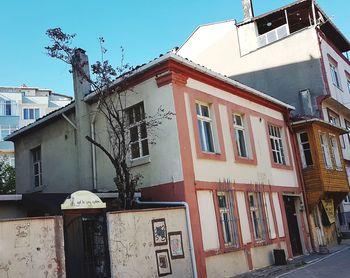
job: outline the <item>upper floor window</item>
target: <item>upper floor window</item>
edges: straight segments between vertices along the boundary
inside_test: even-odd
[[[249,205],[250,209],[251,219],[253,225],[254,235],[256,241],[261,241],[265,239],[266,238],[264,222],[262,208],[262,194],[259,192],[252,192],[248,194],[249,200]]]
[[[329,169],[330,169],[334,166],[332,166],[332,162],[329,149],[329,145],[327,135],[324,133],[320,133],[320,141],[322,153],[324,159],[325,167]]]
[[[14,131],[18,129],[18,126],[12,125],[0,125],[0,141],[3,141],[5,137],[12,133]]]
[[[330,142],[332,150],[334,156],[335,164],[337,169],[342,169],[342,165],[341,161],[340,154],[338,147],[337,140],[335,135],[330,135]]]
[[[238,152],[238,156],[242,158],[249,158],[249,152],[247,147],[246,130],[245,124],[244,121],[244,116],[240,114],[234,114],[233,117],[233,123],[235,135],[237,151]]]
[[[234,214],[234,205],[231,191],[218,191],[217,193],[218,203],[223,234],[225,246],[239,247],[239,242],[238,229],[237,220]]]
[[[210,113],[210,108],[208,104],[200,103],[196,103],[196,109],[200,138],[201,148],[202,146],[202,151],[207,152],[214,153],[215,151],[213,134],[212,125],[212,119]]]
[[[273,158],[274,162],[275,163],[283,165],[286,165],[286,158],[284,149],[283,144],[282,132],[282,128],[277,126],[271,125],[269,125],[268,128],[269,132],[269,136],[271,145]]]
[[[32,161],[33,173],[34,183],[34,187],[38,187],[42,186],[42,167],[41,152],[41,148],[40,146],[36,148],[31,150]]]
[[[24,108],[23,111],[23,119],[28,120],[32,120],[40,118],[40,112],[39,108]]]
[[[135,159],[150,155],[149,154],[148,141],[147,132],[147,128],[145,120],[145,115],[143,101],[127,109],[126,110],[126,114],[128,118],[128,122],[129,126],[128,125],[130,140],[131,159]]]
[[[346,70],[345,74],[346,72],[347,85],[348,93],[350,93],[350,75]]]
[[[312,158],[310,145],[308,135],[306,132],[302,132],[297,134],[298,142],[299,142],[299,146],[301,157],[303,169],[314,164]]]
[[[329,109],[328,110],[328,114],[329,122],[334,125],[340,127],[341,127],[341,123],[340,120],[339,115],[338,115]],[[344,136],[340,135],[339,139],[340,137],[341,146],[344,150],[345,146],[345,141]]]
[[[0,115],[3,116],[10,116],[17,115],[17,103],[15,101],[7,100],[3,100],[1,101],[0,102]]]
[[[329,57],[330,63],[329,62],[331,76],[333,84],[337,87],[339,88],[341,87],[340,82],[339,74],[338,71],[338,67],[337,63],[333,58]]]

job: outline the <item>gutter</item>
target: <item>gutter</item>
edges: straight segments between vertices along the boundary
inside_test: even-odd
[[[148,201],[140,201],[138,197],[137,197],[135,201],[137,204],[144,205],[161,205],[178,206],[182,206],[185,208],[186,222],[188,236],[189,242],[189,249],[191,257],[192,270],[194,278],[198,278],[196,262],[192,233],[191,222],[190,220],[189,207],[187,202],[179,201],[180,202],[176,202]]]

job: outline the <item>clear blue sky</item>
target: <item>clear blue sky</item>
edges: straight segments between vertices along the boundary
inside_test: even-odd
[[[120,45],[126,50],[126,61],[132,65],[142,64],[175,47],[181,45],[196,27],[201,24],[230,19],[242,20],[241,0],[148,0],[121,1],[115,0],[67,0],[53,1],[35,0],[29,1],[19,0],[1,1],[0,34],[1,41],[0,52],[0,85],[11,86],[18,86],[24,83],[30,86],[50,88],[57,92],[72,95],[72,81],[68,66],[45,55],[44,47],[50,43],[44,33],[48,28],[61,27],[66,33],[77,33],[76,45],[86,50],[92,63],[99,58],[99,50],[98,37],[104,36],[108,51],[108,57],[114,65],[118,65],[120,58]],[[350,23],[349,16],[350,0],[318,0],[319,5],[324,9],[328,16],[332,16],[335,23],[346,36],[350,39]],[[253,0],[255,16],[292,2],[292,0]]]

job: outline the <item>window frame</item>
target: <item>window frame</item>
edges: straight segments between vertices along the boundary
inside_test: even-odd
[[[330,74],[331,76],[332,84],[339,89],[342,90],[341,83],[341,81],[338,68],[338,62],[332,57],[328,54],[327,53],[328,58]]]
[[[191,144],[196,151],[197,159],[215,160],[222,161],[226,161],[226,156],[224,143],[223,139],[222,126],[221,118],[219,110],[219,100],[218,98],[192,88],[186,88],[189,98],[185,97],[185,105],[187,101],[188,102],[191,114],[186,114],[192,118],[192,126],[194,134],[194,146]],[[211,106],[212,123],[213,123],[212,129],[215,142],[216,153],[203,152],[201,147],[199,130],[197,118],[196,102],[200,102],[210,104]]]
[[[348,92],[350,95],[350,73],[349,72],[345,70],[346,82]]]
[[[196,114],[199,133],[202,153],[203,152],[213,154],[217,153],[217,149],[216,144],[213,128],[213,121],[212,117],[211,106],[209,103],[205,103],[200,101],[196,101],[195,103],[196,107]],[[204,115],[204,111],[203,108],[207,108],[208,116]],[[205,125],[205,123],[209,125],[209,129]],[[209,133],[205,131],[205,130],[209,131]]]
[[[0,116],[17,116],[18,110],[18,105],[16,101],[7,99],[1,99],[0,102],[1,109],[0,110]]]
[[[238,249],[241,247],[240,226],[237,210],[235,195],[235,192],[232,190],[223,190],[219,189],[215,191],[215,204],[217,212],[217,220],[219,223],[219,235],[222,239],[224,249]],[[229,218],[230,218],[231,224],[227,227],[224,222],[225,221],[223,215],[225,213],[227,213]],[[220,204],[219,196],[225,197],[225,207],[221,207]],[[230,242],[227,239],[227,232],[231,238]],[[228,230],[225,229],[228,228]]]
[[[268,141],[267,143],[270,149],[269,154],[270,152],[270,159],[272,167],[275,168],[285,169],[292,170],[293,168],[293,160],[291,154],[289,142],[289,135],[286,129],[284,122],[279,120],[274,119],[270,119],[265,122],[266,133],[266,137]],[[286,164],[280,164],[275,162],[274,159],[273,154],[273,150],[270,138],[269,126],[274,126],[279,128],[280,130],[283,147],[285,159]]]
[[[319,131],[319,141],[323,158],[324,165],[326,169],[330,170],[333,169],[333,162],[331,157],[330,146],[328,136],[326,132]],[[322,137],[323,135],[325,140],[322,139]]]
[[[131,162],[132,162],[146,158],[150,156],[149,142],[146,122],[145,121],[145,115],[144,102],[142,101],[126,108],[125,111],[127,126],[129,142],[128,144],[129,148],[129,158]],[[137,143],[139,156],[133,157],[132,145]],[[132,141],[132,130],[136,129],[137,135],[137,140]],[[139,110],[140,118],[137,122],[137,116],[136,112],[137,107]],[[144,137],[142,137],[144,132],[147,135]],[[130,110],[132,114],[132,121],[130,115]],[[144,147],[143,142],[147,142]]]
[[[33,185],[34,189],[40,188],[43,186],[42,173],[43,173],[42,168],[42,157],[41,146],[38,146],[30,150],[31,156],[32,171],[33,181]],[[36,177],[38,177],[38,185],[36,182]],[[37,171],[36,169],[37,166]]]
[[[334,111],[329,108],[327,108],[328,120],[329,123],[338,127],[342,127],[340,118],[339,114],[335,113]],[[339,135],[341,148],[344,149],[346,148],[344,136],[343,135]]]
[[[341,171],[343,170],[343,167],[341,154],[339,150],[339,147],[337,141],[337,136],[333,134],[329,134],[329,140],[330,146],[332,153],[335,165],[336,170]]]
[[[40,108],[24,107],[22,110],[23,119],[26,120],[36,120],[40,118]],[[31,116],[32,113],[32,118]],[[26,116],[27,114],[27,118]]]
[[[264,208],[263,192],[247,192],[247,203],[248,207],[249,217],[251,224],[252,231],[251,232],[255,243],[260,243],[265,242],[269,240],[269,235],[267,227],[266,217],[265,213]],[[254,206],[252,206],[251,199],[252,196],[254,201]],[[257,220],[256,217],[258,214],[259,218]],[[257,233],[258,231],[260,234],[260,238]],[[259,227],[256,226],[256,224],[259,224]]]
[[[0,141],[4,141],[4,138],[9,135],[13,132],[17,130],[18,128],[18,126],[16,125],[0,125]],[[4,137],[2,133],[4,131],[8,131],[8,132]]]
[[[299,146],[299,150],[301,158],[302,163],[302,167],[303,169],[314,166],[313,156],[312,151],[311,145],[308,132],[306,131],[301,131],[297,133],[297,139]],[[310,152],[311,164],[308,164],[305,153],[305,151],[309,151]],[[306,134],[307,136],[307,141],[303,142],[302,142],[301,138],[301,134]],[[306,144],[310,145],[308,149],[304,148],[304,144],[305,146]]]

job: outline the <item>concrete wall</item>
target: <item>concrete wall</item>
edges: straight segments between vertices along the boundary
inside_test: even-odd
[[[0,277],[13,278],[11,277],[22,278],[61,278],[65,277],[65,263],[64,252],[63,229],[63,222],[61,217],[46,217],[44,218],[27,218],[12,220],[0,220]]]
[[[185,210],[182,208],[165,208],[163,209],[158,209],[118,212],[112,212],[107,214],[108,232],[111,267],[111,273],[112,277],[146,277],[158,277],[156,251],[165,249],[168,250],[172,273],[167,277],[192,277],[191,259],[189,252],[188,237],[186,227]],[[184,258],[172,259],[170,253],[168,232],[182,231]],[[152,220],[161,218],[164,218],[166,223],[166,237],[168,241],[166,245],[155,246],[153,235]]]
[[[23,193],[32,192],[35,190],[41,190],[46,193],[56,193],[73,192],[80,189],[92,190],[92,188],[78,188],[76,157],[76,151],[75,132],[72,126],[64,119],[60,119],[45,127],[36,129],[36,132],[23,136],[15,142],[16,154],[16,187],[17,193]],[[35,189],[33,178],[31,149],[41,146],[43,187]]]

